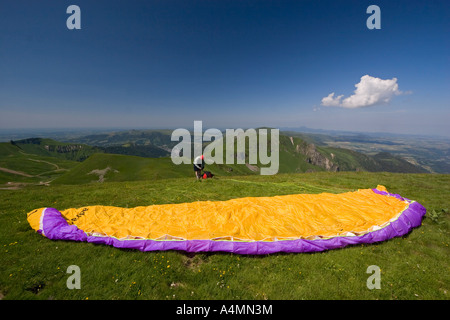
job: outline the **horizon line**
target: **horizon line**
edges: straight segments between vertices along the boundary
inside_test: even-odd
[[[119,127],[113,126],[115,127],[73,127],[61,128],[57,127],[37,128],[7,128],[9,129],[0,128],[0,135],[34,133],[32,132],[41,133],[71,133],[87,131],[96,132],[109,132],[132,131],[134,130],[139,131],[153,131],[174,130],[180,127],[128,127],[130,126]],[[423,133],[419,134],[409,133],[396,133],[392,132],[370,131],[345,130],[335,129],[312,128],[300,125],[302,126],[282,126],[278,127],[270,126],[259,126],[253,129],[267,128],[278,129],[281,131],[279,132],[296,131],[301,133],[318,134],[357,134],[380,135],[393,135],[402,136],[425,137],[441,138],[450,139],[450,132],[448,136],[440,134]],[[215,128],[223,131],[230,128],[221,126]],[[194,126],[190,127],[186,127],[185,129],[194,131]],[[246,127],[240,127],[232,129],[251,129]]]

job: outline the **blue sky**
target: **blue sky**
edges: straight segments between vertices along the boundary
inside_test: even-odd
[[[432,134],[450,136],[449,65],[450,4],[446,1],[263,1],[173,1],[169,0],[151,1],[81,1],[16,1],[0,2],[0,128],[59,128],[90,127],[165,128],[192,127],[194,120],[203,120],[203,128],[293,127],[304,126],[314,128],[357,131]],[[351,108],[323,105],[322,99],[332,93],[345,99],[355,94],[355,86],[366,75],[379,80],[396,79],[397,93],[389,96],[387,101]],[[81,30],[69,30],[66,26],[67,6],[77,4],[81,10]],[[368,30],[366,8],[373,3],[381,8],[381,29]],[[370,88],[362,94],[373,94]]]

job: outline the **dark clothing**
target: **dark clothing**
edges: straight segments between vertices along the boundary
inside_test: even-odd
[[[198,165],[195,164],[193,165],[194,169],[194,171],[200,171],[204,169],[204,164],[202,163],[198,166],[200,166],[200,168],[196,166]]]

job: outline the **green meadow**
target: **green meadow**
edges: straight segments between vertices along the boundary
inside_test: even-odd
[[[437,174],[413,174],[350,172],[327,172],[279,174],[272,176],[248,175],[220,176],[197,183],[190,168],[183,177],[162,178],[149,171],[146,179],[137,181],[117,181],[95,182],[75,181],[68,176],[60,175],[62,181],[48,185],[28,184],[13,190],[0,190],[0,295],[1,299],[78,300],[114,299],[203,300],[214,299],[237,300],[249,299],[274,300],[322,299],[447,300],[450,293],[449,238],[450,176]],[[289,254],[283,253],[257,256],[226,253],[144,252],[120,249],[104,245],[50,240],[32,231],[26,219],[26,214],[35,208],[50,207],[62,209],[92,205],[106,205],[129,207],[208,200],[221,200],[249,196],[269,196],[299,193],[343,192],[366,188],[375,188],[378,184],[386,186],[389,191],[417,201],[426,207],[427,212],[422,225],[403,237],[368,245],[359,245],[317,253]],[[79,265],[81,273],[81,289],[68,289],[66,283],[70,275],[67,270],[70,265]],[[381,268],[381,289],[369,289],[366,282],[372,274],[365,272],[371,264]],[[72,162],[67,162],[68,167],[73,168]],[[29,161],[30,169],[35,162]],[[34,179],[23,177],[26,181]]]

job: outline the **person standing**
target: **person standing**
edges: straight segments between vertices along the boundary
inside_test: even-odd
[[[202,171],[204,168],[204,156],[202,155],[195,157],[193,164],[194,166],[195,177],[196,175],[197,180],[200,180],[202,177]]]

